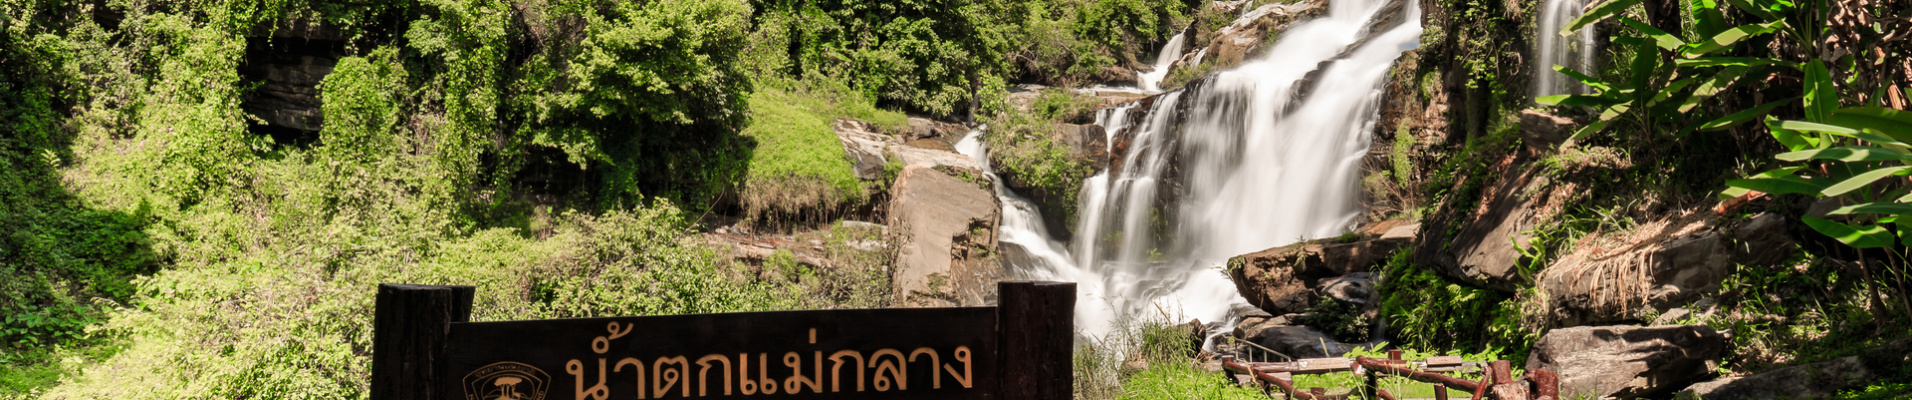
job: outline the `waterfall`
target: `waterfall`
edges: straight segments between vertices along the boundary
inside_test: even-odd
[[[998,185],[1004,206],[1000,243],[1026,249],[1030,256],[1008,262],[1011,274],[1020,278],[1077,281],[1076,327],[1087,337],[1103,337],[1124,317],[1166,314],[1210,322],[1227,322],[1231,308],[1244,303],[1222,270],[1229,257],[1308,239],[1333,236],[1349,230],[1362,212],[1359,203],[1360,160],[1365,156],[1388,72],[1401,53],[1418,45],[1419,11],[1414,1],[1348,0],[1332,2],[1327,16],[1292,26],[1263,58],[1192,83],[1188,87],[1098,112],[1095,121],[1108,131],[1112,166],[1085,180],[1081,191],[1076,234],[1067,246],[1048,237],[1034,206]],[[956,147],[979,160],[986,151],[974,132]],[[1179,35],[1168,47],[1179,47]],[[1401,21],[1391,28],[1383,21]]]
[[[1166,76],[1174,61],[1180,58],[1184,42],[1184,34],[1179,33],[1170,38],[1156,58],[1155,63],[1150,71],[1138,73],[1138,84],[1145,92],[1154,93],[1160,91],[1159,84]]]
[[[1554,65],[1561,65],[1586,74],[1594,69],[1594,63],[1596,32],[1590,26],[1574,33],[1578,40],[1567,40],[1560,35],[1559,31],[1583,14],[1583,0],[1547,0],[1537,20],[1536,70],[1534,74],[1535,85],[1533,96],[1537,97],[1564,94],[1585,94],[1588,89],[1585,85],[1553,70]]]

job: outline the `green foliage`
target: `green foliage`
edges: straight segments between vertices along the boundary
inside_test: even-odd
[[[907,118],[900,113],[877,109],[872,100],[844,86],[814,76],[806,81],[767,80],[761,91],[750,98],[751,120],[742,135],[756,142],[742,184],[740,201],[748,218],[762,225],[779,226],[791,222],[822,222],[868,200],[864,185],[853,173],[853,167],[832,126],[840,118],[868,121],[885,131],[900,131],[907,126]]]
[[[1388,263],[1383,282],[1379,287],[1381,294],[1380,318],[1386,319],[1390,337],[1411,348],[1447,349],[1509,354],[1517,364],[1524,362],[1527,350],[1540,335],[1520,323],[1521,310],[1518,298],[1498,291],[1471,287],[1452,282],[1435,272],[1413,264],[1410,249],[1395,253]]]
[[[1353,343],[1365,342],[1370,339],[1374,315],[1365,312],[1366,304],[1338,300],[1330,296],[1321,296],[1309,310],[1313,314],[1300,320],[1303,325],[1322,328],[1324,332],[1341,341]]]
[[[1064,222],[1064,227],[1072,227],[1076,218],[1076,210],[1081,182],[1092,174],[1095,166],[1088,160],[1073,156],[1066,144],[1057,137],[1058,120],[1038,113],[1009,110],[988,121],[989,131],[983,138],[988,145],[990,161],[997,173],[1013,187],[1028,189],[1025,193],[1035,202],[1044,215]],[[1060,116],[1061,112],[1052,112],[1048,115]]]
[[[1185,399],[1224,400],[1256,400],[1269,398],[1258,390],[1240,386],[1228,375],[1210,373],[1186,362],[1169,362],[1158,364],[1153,364],[1127,377],[1123,387],[1124,394],[1119,399]]]

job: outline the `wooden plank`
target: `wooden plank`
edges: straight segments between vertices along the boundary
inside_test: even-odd
[[[1463,358],[1459,356],[1434,356],[1426,359],[1426,363],[1430,367],[1458,366],[1465,362]]]
[[[442,400],[612,400],[692,397],[733,398],[768,395],[794,399],[865,399],[880,398],[991,399],[999,384],[997,315],[994,307],[797,311],[465,323],[451,324],[447,342],[449,379],[441,380]]]
[[[440,383],[455,380],[447,377],[441,361],[446,358],[445,346],[449,325],[468,320],[474,292],[471,286],[438,286],[381,284],[376,292],[372,354],[372,376],[370,400],[432,400],[444,397]]]
[[[1069,400],[1073,395],[1073,353],[1074,343],[1073,312],[1076,298],[1075,283],[1055,282],[1025,282],[1002,282],[998,284],[1001,333],[1000,341],[1003,354],[1001,393],[1004,400]]]

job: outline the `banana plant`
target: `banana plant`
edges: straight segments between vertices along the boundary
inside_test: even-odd
[[[1691,43],[1641,21],[1619,14],[1639,4],[1642,0],[1610,0],[1595,6],[1560,32],[1564,36],[1601,20],[1612,18],[1644,35],[1616,37],[1613,41],[1633,48],[1628,79],[1624,82],[1607,82],[1563,66],[1553,66],[1555,70],[1587,85],[1594,93],[1583,95],[1540,96],[1536,101],[1545,105],[1590,107],[1600,110],[1597,119],[1574,133],[1567,143],[1603,131],[1618,121],[1630,120],[1644,128],[1639,132],[1651,132],[1659,121],[1687,121],[1686,115],[1703,102],[1731,87],[1745,77],[1755,77],[1790,68],[1802,71],[1817,68],[1822,74],[1825,67],[1818,61],[1796,63],[1767,58],[1717,56],[1733,49],[1750,38],[1777,33],[1789,38],[1802,38],[1788,21],[1799,18],[1792,3],[1785,0],[1726,0],[1762,21],[1728,28],[1720,5],[1712,0],[1691,0],[1695,16],[1695,31],[1702,40]],[[1678,136],[1697,130],[1722,130],[1767,115],[1771,110],[1799,99],[1787,98],[1746,109],[1698,124],[1684,124],[1678,128]],[[1813,43],[1806,39],[1799,44],[1810,50]]]

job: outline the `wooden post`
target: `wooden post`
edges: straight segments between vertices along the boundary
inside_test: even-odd
[[[1441,383],[1433,383],[1435,400],[1447,400],[1449,399],[1446,385]]]
[[[1001,370],[1002,398],[1006,400],[1067,400],[1073,397],[1073,311],[1076,299],[1075,284],[1064,282],[999,281],[998,327]]]
[[[448,395],[434,392],[443,379],[450,379],[443,370],[445,344],[450,322],[468,322],[475,291],[472,286],[448,286],[380,284],[376,295],[372,355],[371,400],[440,400]]]
[[[1559,379],[1557,375],[1550,371],[1539,369],[1528,371],[1527,377],[1533,381],[1535,394],[1533,399],[1540,400],[1559,400],[1558,385]]]
[[[1511,362],[1504,360],[1497,360],[1489,363],[1492,380],[1491,385],[1497,385],[1510,383],[1513,381],[1511,377]]]

